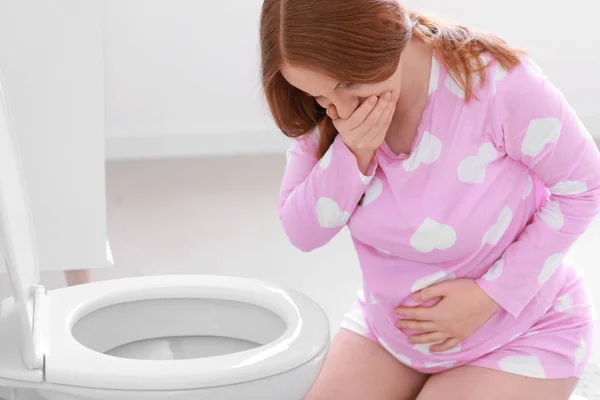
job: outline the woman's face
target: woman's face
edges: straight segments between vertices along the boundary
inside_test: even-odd
[[[333,105],[340,118],[345,119],[349,118],[362,102],[374,95],[380,96],[387,91],[391,92],[394,99],[398,99],[401,87],[400,70],[400,64],[392,76],[386,80],[381,82],[369,84],[358,84],[351,82],[342,82],[315,71],[306,68],[284,65],[281,69],[281,73],[290,84],[310,96],[314,97],[321,106],[326,109]]]

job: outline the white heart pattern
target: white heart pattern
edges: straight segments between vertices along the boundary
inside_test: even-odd
[[[421,344],[417,344],[413,346],[414,349],[422,353],[427,355],[432,354],[430,348],[435,345],[438,344],[442,343],[444,341],[437,341],[439,342]],[[438,352],[435,354],[450,354],[460,352],[462,348],[462,344],[458,344],[458,345],[450,349],[443,352]]]
[[[510,225],[513,216],[510,207],[506,206],[501,211],[499,215],[496,223],[490,227],[483,237],[482,241],[482,245],[489,244],[496,246],[500,240],[504,235],[506,231]]]
[[[464,91],[455,81],[448,73],[445,80],[445,85],[448,90],[452,93],[459,97],[460,99],[464,100],[466,99],[466,95]],[[473,78],[473,83],[472,88],[478,87],[480,80],[479,74],[475,74],[471,77]]]
[[[564,181],[557,184],[549,189],[552,194],[557,195],[575,195],[583,193],[587,191],[587,186],[585,182],[579,181]]]
[[[452,247],[456,241],[456,234],[453,228],[447,225],[439,223],[430,218],[426,218],[415,233],[411,237],[410,242],[411,246],[417,251],[423,253],[430,253],[435,249],[442,250],[446,250]]]
[[[545,205],[539,210],[538,215],[541,221],[542,221],[555,230],[559,230],[563,227],[564,223],[564,216],[561,211],[560,204],[556,201],[547,201]]]
[[[541,153],[547,144],[555,143],[559,138],[562,126],[561,122],[558,118],[552,117],[548,118],[541,118],[532,120],[529,125],[521,148],[523,155],[528,156],[535,157]]]
[[[424,368],[449,368],[453,367],[456,363],[456,361],[445,361],[443,362],[425,362],[424,366],[426,367]]]
[[[390,354],[403,364],[408,366],[412,366],[412,359],[402,354],[397,353],[384,341],[380,338],[378,340],[382,347],[387,350]]]
[[[533,189],[533,180],[531,176],[532,175],[528,175],[525,187],[523,192],[522,199],[527,199],[528,196],[532,193]]]
[[[470,156],[464,159],[458,166],[458,177],[461,182],[478,184],[482,184],[485,179],[487,166],[498,158],[498,153],[491,143],[485,143],[479,148],[477,156]]]
[[[374,178],[371,182],[366,188],[365,193],[362,204],[362,208],[373,202],[380,196],[383,190],[383,185],[382,181],[378,178]]]
[[[439,270],[439,271],[421,278],[414,282],[411,288],[411,293],[415,293],[424,289],[427,287],[446,281],[456,279],[456,275],[453,273],[448,273],[443,270]]]
[[[338,203],[334,200],[326,197],[318,199],[316,206],[317,217],[319,223],[322,228],[336,228],[344,226],[348,221],[350,217],[350,213],[346,211],[341,210]]]
[[[584,340],[580,340],[580,345],[575,349],[574,356],[574,362],[576,366],[584,362],[585,359],[587,354],[587,346],[585,341]]]
[[[493,87],[492,92],[493,90],[493,95],[495,95],[497,91],[497,83],[505,78],[507,74],[507,71],[498,63],[496,63],[496,67],[494,77]]]
[[[538,277],[538,283],[543,284],[547,282],[555,271],[561,264],[565,254],[557,253],[550,256],[545,262],[541,272]]]
[[[489,62],[488,57],[487,59],[486,55],[481,54],[479,57],[481,61],[483,66],[486,67],[488,66]],[[476,64],[474,64],[475,68],[476,68],[480,67]]]
[[[408,159],[403,162],[403,166],[406,171],[411,172],[417,169],[422,164],[431,164],[438,160],[441,153],[442,145],[440,139],[426,131],[425,130],[418,145],[414,150]]]
[[[329,148],[320,161],[320,166],[324,171],[328,168],[331,163],[331,162],[333,155],[333,146],[330,146]]]
[[[572,309],[573,303],[573,299],[571,295],[570,294],[566,294],[561,296],[557,299],[557,302],[554,307],[554,310],[558,312],[566,313],[570,313],[574,310]]]
[[[429,88],[428,94],[430,95],[438,88],[440,71],[440,66],[438,62],[434,57],[432,61]]]
[[[490,268],[483,277],[484,280],[491,281],[496,280],[502,275],[505,264],[505,261],[503,257],[496,261]]]
[[[502,359],[498,363],[501,370],[507,372],[528,377],[542,379],[546,377],[545,371],[541,362],[537,356],[510,356]]]

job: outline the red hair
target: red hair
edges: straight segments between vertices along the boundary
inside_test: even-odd
[[[294,138],[319,130],[319,141],[317,157],[321,158],[333,142],[338,133],[324,109],[311,97],[289,84],[279,70],[284,63],[318,71],[341,82],[366,83],[376,83],[388,79],[397,69],[401,54],[409,40],[414,36],[422,41],[432,43],[444,66],[455,81],[465,92],[467,102],[473,97],[473,75],[478,73],[485,84],[484,65],[478,55],[488,51],[507,71],[520,63],[519,55],[523,51],[509,46],[504,40],[492,34],[474,31],[465,26],[448,24],[407,10],[394,0],[264,0],[262,8],[260,30],[261,60],[263,89],[276,124],[286,136]]]

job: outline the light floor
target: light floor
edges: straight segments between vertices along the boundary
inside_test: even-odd
[[[114,268],[94,271],[94,279],[101,280],[143,275],[170,274],[218,274],[258,278],[290,286],[303,292],[320,304],[329,315],[333,333],[338,329],[342,316],[354,299],[361,282],[359,267],[348,233],[344,231],[328,245],[312,253],[303,254],[288,243],[278,220],[277,207],[279,185],[285,161],[283,156],[254,156],[250,157],[178,160],[158,160],[110,163],[107,170],[108,222],[109,235],[116,264]],[[600,218],[575,246],[575,255],[585,272],[593,293],[600,292]],[[61,272],[44,272],[41,283],[50,289],[64,286],[64,278]],[[6,276],[0,275],[0,299],[10,293]],[[600,361],[600,346],[597,346],[595,359]],[[600,294],[597,294],[596,303],[600,311]]]

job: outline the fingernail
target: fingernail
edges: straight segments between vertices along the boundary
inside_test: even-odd
[[[374,105],[376,103],[377,99],[376,97],[371,97],[369,100],[369,104],[372,105]]]
[[[387,101],[391,99],[391,94],[392,93],[388,92],[386,94],[385,92],[384,99],[385,100]]]

